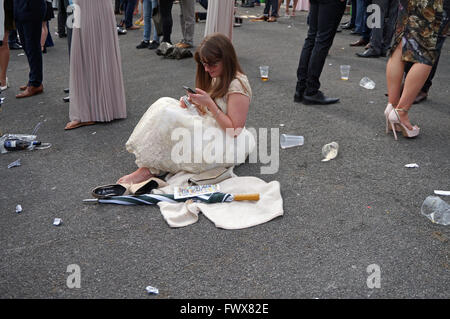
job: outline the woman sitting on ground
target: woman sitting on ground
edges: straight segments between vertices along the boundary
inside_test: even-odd
[[[188,101],[194,105],[198,113],[192,113],[187,107],[182,97],[179,101],[169,97],[161,98],[152,104],[137,125],[126,144],[127,150],[136,156],[136,163],[139,168],[134,172],[119,179],[118,184],[134,184],[142,182],[154,176],[168,172],[173,173],[184,171],[194,173],[199,173],[217,167],[229,167],[244,162],[249,153],[253,150],[255,143],[253,135],[244,128],[252,95],[248,80],[241,68],[232,44],[228,38],[222,34],[216,33],[205,38],[195,53],[195,59],[197,63],[196,86],[196,94],[188,93]],[[183,149],[184,155],[189,155],[187,160],[176,160],[180,154],[176,150],[180,142],[172,139],[181,137],[175,133],[178,128],[189,139],[184,141],[189,145],[188,153]],[[205,156],[208,152],[214,156],[214,161],[208,160]],[[232,143],[226,143],[218,147],[218,140],[222,142],[231,139]],[[229,153],[238,154],[237,158],[229,159]],[[197,136],[199,127],[201,127],[200,144]],[[201,158],[194,158],[193,154],[201,154]]]

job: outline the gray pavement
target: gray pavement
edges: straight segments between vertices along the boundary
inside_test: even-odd
[[[410,118],[422,128],[421,135],[412,140],[385,135],[383,111],[386,105],[385,58],[363,60],[354,56],[359,50],[348,46],[356,38],[345,31],[337,35],[322,74],[322,89],[328,95],[342,98],[339,104],[327,106],[307,106],[293,102],[298,59],[306,33],[306,13],[299,13],[297,17],[273,23],[243,21],[243,25],[235,29],[233,41],[241,63],[251,82],[253,96],[247,127],[279,128],[281,133],[304,135],[305,146],[280,151],[280,170],[274,175],[260,175],[261,164],[243,164],[234,171],[239,175],[280,181],[284,203],[284,216],[252,228],[233,231],[218,229],[202,215],[195,225],[177,229],[170,229],[156,207],[135,207],[86,205],[80,200],[90,197],[90,190],[95,186],[115,182],[119,177],[136,169],[133,156],[125,150],[124,144],[147,107],[160,97],[167,96],[178,98],[184,94],[182,85],[195,86],[195,60],[164,60],[152,51],[134,49],[141,39],[142,31],[132,31],[120,38],[128,115],[128,119],[67,131],[63,129],[68,119],[68,105],[62,102],[64,88],[68,86],[69,65],[65,39],[54,38],[56,45],[45,56],[45,94],[21,100],[14,99],[19,86],[26,83],[28,71],[27,59],[12,50],[8,76],[12,87],[3,93],[7,99],[0,113],[0,130],[4,133],[30,133],[38,122],[43,122],[38,134],[40,141],[53,143],[51,149],[0,155],[0,298],[370,298],[449,298],[450,261],[449,248],[450,228],[432,223],[420,213],[421,203],[436,189],[450,189],[450,107],[449,103],[450,63],[449,42],[444,45],[439,68],[428,101],[412,108]],[[81,267],[81,288],[69,289],[66,284],[67,268],[72,263]],[[327,163],[322,162],[321,147],[332,140],[340,144],[339,157]],[[369,289],[367,267],[372,264],[380,265],[381,288]],[[173,41],[180,40],[179,5],[174,5]],[[366,90],[357,84],[364,75],[376,81],[375,90]],[[258,65],[270,65],[270,81],[260,82]],[[340,64],[351,64],[350,81],[339,80]],[[197,45],[201,42],[205,24],[197,23],[195,41]],[[149,285],[157,287],[161,293],[157,296],[146,295],[145,287]],[[263,8],[239,9],[240,14],[260,14]],[[20,157],[23,166],[7,169],[7,165]],[[60,228],[52,225],[55,216],[64,219]],[[419,163],[419,169],[403,168],[407,163]],[[17,203],[23,206],[22,214],[14,213]],[[56,22],[54,18],[50,28],[54,33]]]

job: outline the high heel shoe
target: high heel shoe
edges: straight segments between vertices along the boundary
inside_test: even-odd
[[[396,132],[395,125],[398,125],[400,128],[403,136],[406,137],[410,138],[418,136],[420,132],[420,129],[417,125],[413,126],[412,130],[408,129],[400,120],[400,118],[398,114],[398,111],[406,112],[407,113],[408,111],[401,108],[396,109],[394,108],[389,114],[388,119],[391,125],[394,134],[395,140],[397,140],[397,136]]]
[[[0,83],[0,90],[2,91],[6,90],[9,86],[9,81],[7,77],[6,78],[6,82],[4,86],[3,87]]]
[[[386,134],[388,134],[392,129],[390,125],[389,124],[389,118],[388,120],[389,115],[394,109],[393,105],[390,103],[388,103],[386,108],[384,112],[384,113],[386,120]],[[395,127],[395,131],[399,132],[401,131],[400,127],[395,124],[394,127]]]

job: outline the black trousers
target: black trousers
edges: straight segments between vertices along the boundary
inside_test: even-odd
[[[160,1],[160,10],[163,29],[163,38],[162,42],[167,42],[172,43],[171,40],[171,36],[173,24],[172,14],[173,0],[162,0],[164,1]]]
[[[379,6],[381,10],[381,23],[380,28],[374,27],[371,32],[370,43],[372,48],[376,53],[381,54],[385,54],[389,48],[395,29],[398,12],[398,0],[373,0],[371,4],[375,4]]]
[[[310,0],[310,9],[308,18],[309,22],[308,34],[302,50],[297,71],[297,82],[296,91],[300,94],[312,95],[316,94],[320,87],[320,83],[319,79],[329,50],[332,44],[338,27],[346,7],[346,1],[334,0]]]
[[[37,20],[33,21],[20,22],[16,20],[16,27],[20,37],[24,51],[27,57],[30,69],[28,85],[29,86],[39,87],[42,83],[43,79],[43,63],[41,47],[41,39],[42,21]]]
[[[65,2],[68,0],[58,0],[58,15],[57,19],[58,23],[58,33],[59,35],[63,35],[66,34],[66,27],[67,17],[66,6]]]

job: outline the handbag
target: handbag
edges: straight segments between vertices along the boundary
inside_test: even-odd
[[[191,177],[188,181],[190,185],[208,185],[217,184],[226,179],[230,178],[234,176],[233,167],[228,168],[222,167],[218,167],[213,169],[197,174]]]

